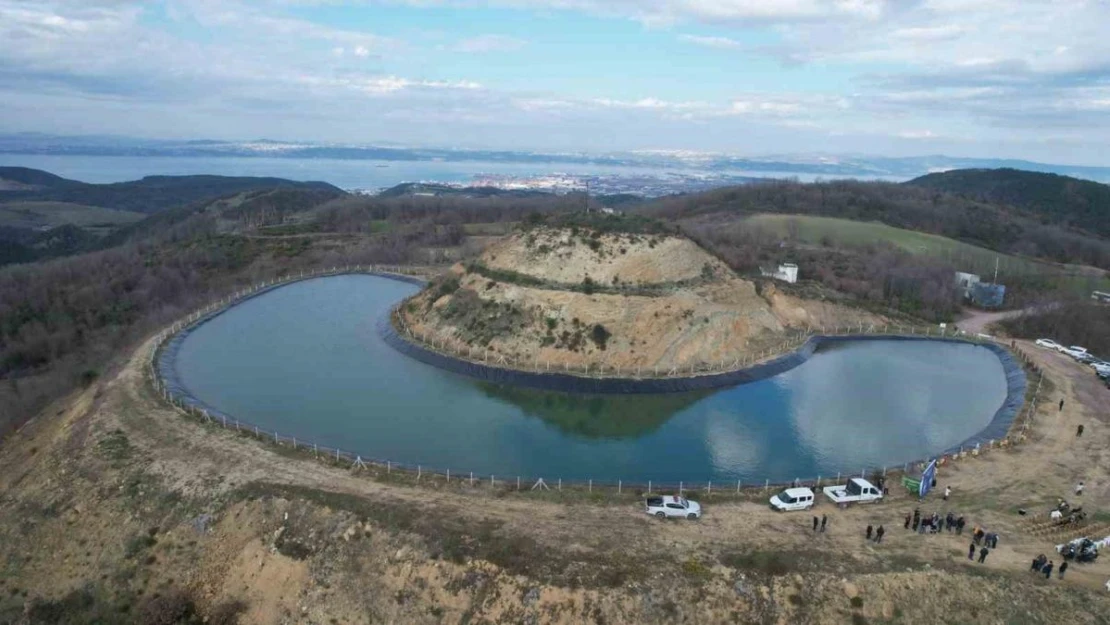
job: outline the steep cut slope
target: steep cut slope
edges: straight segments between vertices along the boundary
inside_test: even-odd
[[[769,347],[780,345],[787,329],[865,323],[883,323],[878,317],[833,304],[806,302],[735,276],[723,263],[684,237],[668,234],[603,233],[582,228],[543,228],[533,228],[510,236],[488,248],[477,262],[457,266],[400,309],[405,324],[448,352],[468,354],[473,350],[504,356],[516,362],[548,363],[553,367],[595,367],[655,370],[711,367],[749,357]]]
[[[1053,174],[1007,169],[967,169],[930,174],[917,178],[905,184],[963,195],[981,201],[1010,205],[1034,214],[1045,222],[1077,228],[1106,237],[1110,236],[1110,185]]]

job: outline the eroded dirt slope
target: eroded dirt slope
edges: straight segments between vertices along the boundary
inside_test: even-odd
[[[488,248],[476,264],[458,266],[401,310],[406,324],[438,348],[468,356],[488,353],[532,366],[633,370],[712,369],[751,359],[769,349],[781,348],[788,336],[810,328],[884,324],[881,317],[834,303],[802,300],[779,292],[770,282],[759,285],[743,279],[691,241],[680,236],[591,234],[580,230],[539,229],[513,235]]]

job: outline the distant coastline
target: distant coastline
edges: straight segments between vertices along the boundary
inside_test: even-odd
[[[85,157],[243,159],[304,162],[316,161],[361,163],[370,168],[423,165],[427,167],[451,165],[475,173],[497,174],[523,171],[532,174],[557,173],[589,173],[628,169],[666,173],[675,172],[721,178],[732,176],[763,178],[796,177],[801,180],[844,178],[903,181],[932,172],[968,168],[1012,168],[1058,174],[1110,183],[1110,167],[1054,164],[1012,159],[950,157],[941,155],[898,157],[816,154],[777,155],[764,157],[681,150],[645,150],[605,153],[351,145],[275,141],[157,140],[122,137],[77,137],[24,133],[0,135],[0,153],[9,164],[13,156],[34,157]],[[405,180],[418,181],[452,182],[457,180],[435,178]],[[483,164],[481,171],[475,171],[475,164]]]

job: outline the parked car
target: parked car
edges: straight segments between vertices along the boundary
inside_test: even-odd
[[[1061,352],[1077,360],[1079,360],[1088,357],[1087,349],[1080,346],[1072,346],[1061,349]]]
[[[1063,351],[1063,346],[1056,342],[1050,339],[1042,339],[1044,338],[1034,341],[1037,346],[1055,350],[1059,351]]]
[[[830,486],[823,489],[826,496],[832,501],[842,507],[854,503],[864,503],[877,502],[883,498],[882,491],[865,479],[859,478],[852,478],[847,485],[839,486]]]
[[[798,487],[794,488],[789,488],[770,498],[770,506],[777,511],[784,511],[807,510],[813,507],[815,503],[815,496],[812,490],[806,487]]]
[[[661,518],[685,518],[693,520],[700,518],[702,513],[701,506],[696,502],[688,500],[682,497],[670,496],[653,496],[646,499],[646,513]]]

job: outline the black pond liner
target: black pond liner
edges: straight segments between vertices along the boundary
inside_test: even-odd
[[[590,394],[662,394],[719,389],[763,380],[785,372],[804,363],[822,347],[853,342],[876,341],[937,341],[978,346],[992,351],[1002,364],[1007,385],[1007,395],[990,422],[977,434],[935,455],[940,456],[1005,438],[1024,401],[1027,382],[1023,367],[1008,350],[994,343],[980,343],[959,338],[891,335],[813,336],[795,351],[757,365],[734,371],[685,377],[640,379],[612,377],[596,378],[563,373],[531,372],[485,365],[442,354],[402,337],[393,325],[389,313],[376,322],[380,337],[398,352],[421,362],[449,372],[492,383],[569,393]],[[223,312],[226,307],[204,316],[172,337],[163,345],[156,362],[157,372],[169,392],[188,406],[203,410],[216,419],[233,417],[195,397],[181,381],[176,369],[177,353],[189,333]],[[427,281],[410,276],[371,272],[365,272],[356,275],[371,275],[423,286]],[[257,291],[233,305],[292,283],[286,282]],[[328,276],[305,276],[305,280]]]

